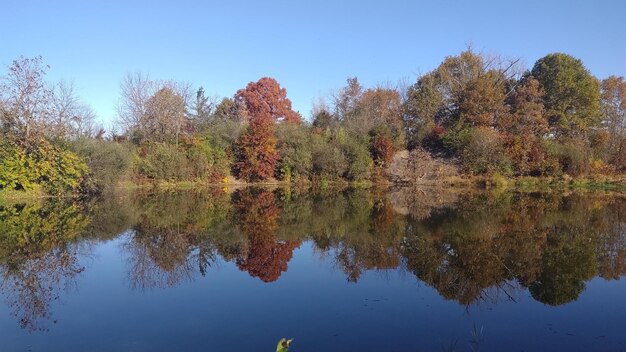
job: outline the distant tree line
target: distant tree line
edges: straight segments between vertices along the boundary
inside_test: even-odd
[[[124,180],[132,182],[194,182],[217,183],[233,176],[249,183],[273,179],[288,182],[319,181],[379,182],[397,150],[420,148],[459,164],[468,175],[549,176],[623,173],[626,167],[626,83],[623,77],[612,76],[600,81],[588,71],[580,60],[563,53],[550,54],[538,60],[529,71],[516,61],[476,52],[470,48],[455,56],[446,57],[437,68],[419,77],[415,83],[407,87],[380,86],[365,88],[355,78],[348,78],[346,86],[314,105],[310,122],[294,111],[285,89],[273,78],[264,77],[237,91],[232,98],[218,99],[206,96],[203,88],[195,89],[187,83],[155,80],[141,73],[129,74],[122,80],[116,131],[107,133],[95,123],[95,113],[78,97],[72,84],[64,82],[51,84],[44,79],[48,69],[40,57],[16,59],[0,81],[0,189],[28,190],[42,188],[49,193],[75,192],[86,193],[99,192]]]

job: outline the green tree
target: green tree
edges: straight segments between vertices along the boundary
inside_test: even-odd
[[[587,131],[591,127],[596,125],[600,117],[600,86],[598,80],[586,69],[581,60],[575,58],[569,55],[561,53],[554,53],[541,58],[534,64],[531,73],[541,84],[544,92],[544,103],[549,120],[554,133],[558,136],[573,137],[579,136]]]

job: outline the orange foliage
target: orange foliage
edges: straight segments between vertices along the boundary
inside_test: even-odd
[[[279,155],[276,147],[277,143],[274,131],[274,122],[270,120],[262,118],[260,119],[252,118],[247,130],[241,136],[237,144],[237,160],[235,164],[235,170],[238,176],[250,182],[258,181],[266,179],[273,175],[279,159]]]
[[[292,258],[293,250],[299,246],[300,241],[281,241],[276,238],[275,233],[278,227],[278,220],[280,213],[276,197],[271,191],[264,189],[246,189],[235,193],[235,200],[236,206],[241,216],[241,229],[248,238],[248,251],[240,256],[237,260],[237,264],[240,270],[247,271],[251,276],[260,278],[263,282],[272,282],[277,280],[283,272],[287,270],[288,263]]]
[[[392,141],[388,136],[381,134],[376,134],[373,138],[371,148],[371,152],[373,157],[376,164],[382,167],[389,164],[392,160],[395,153],[397,149],[394,145]]]
[[[301,119],[299,114],[293,111],[291,102],[287,97],[287,93],[286,89],[282,88],[274,78],[264,77],[255,82],[250,82],[245,89],[240,89],[235,96],[235,101],[239,107],[244,109],[252,119],[270,119],[276,121],[281,121],[299,123]]]
[[[274,129],[275,123],[279,121],[294,123],[300,123],[300,115],[291,109],[291,102],[286,96],[286,91],[272,78],[265,77],[256,82],[250,82],[245,89],[239,90],[235,96],[236,103],[249,117],[249,126],[246,132],[242,134],[237,144],[237,160],[235,164],[235,170],[239,177],[251,182],[263,180],[273,176],[279,157],[276,146],[277,142]]]

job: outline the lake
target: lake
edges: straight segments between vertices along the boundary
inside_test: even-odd
[[[626,351],[626,246],[626,196],[611,193],[479,191],[464,192],[435,189],[352,190],[303,192],[291,189],[247,188],[116,195],[81,202],[47,200],[32,204],[0,204],[0,351],[275,351],[279,338],[295,338],[290,351]]]

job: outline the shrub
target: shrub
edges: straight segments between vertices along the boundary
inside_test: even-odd
[[[578,139],[567,139],[559,142],[551,142],[546,144],[549,155],[555,158],[558,162],[562,171],[572,176],[578,176],[587,173],[590,165],[589,160],[589,147],[585,141]]]
[[[309,177],[313,168],[313,160],[311,144],[311,134],[307,127],[297,124],[288,123],[278,125],[277,131],[278,147],[280,158],[277,170],[278,178],[285,180],[289,180],[293,177]]]
[[[135,167],[135,175],[141,178],[145,178],[155,180],[161,180],[176,181],[185,180],[189,174],[187,167],[187,160],[185,150],[179,146],[161,143],[151,143],[140,146],[140,156]]]
[[[380,167],[384,167],[390,163],[393,159],[393,157],[397,149],[393,142],[388,128],[384,125],[370,131],[370,152],[375,163]]]
[[[464,166],[471,172],[475,174],[490,174],[498,172],[508,176],[512,173],[511,163],[505,153],[503,141],[500,135],[496,131],[489,128],[481,127],[471,129],[468,135],[467,141],[462,152],[463,162]]]
[[[197,138],[190,141],[187,151],[187,162],[191,177],[198,180],[206,180],[210,182],[216,182],[228,175],[230,164],[230,159],[225,148],[220,145],[213,137],[209,136]]]
[[[71,142],[70,147],[85,162],[89,168],[89,172],[82,185],[83,191],[89,193],[98,193],[113,186],[118,182],[128,175],[132,164],[132,159],[133,153],[130,146],[115,142],[96,139],[88,139],[84,138]]]
[[[341,150],[335,145],[326,141],[322,136],[314,135],[312,139],[312,160],[313,172],[317,175],[323,178],[338,179],[346,172],[348,162]]]
[[[48,193],[56,194],[77,191],[88,169],[87,165],[74,153],[52,144],[45,140],[41,140],[36,144],[25,145],[9,138],[3,137],[0,143],[0,189],[17,190],[33,190],[37,185],[41,185]]]
[[[360,181],[369,179],[373,162],[367,144],[351,136],[346,137],[340,145],[342,151],[348,164],[347,168],[343,176],[348,179],[354,181]]]

